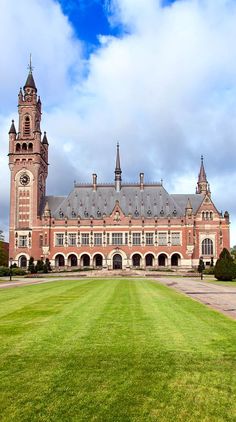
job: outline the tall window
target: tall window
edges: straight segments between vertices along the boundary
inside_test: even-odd
[[[133,233],[133,245],[140,245],[141,243],[141,234],[139,233]]]
[[[167,245],[167,233],[165,232],[158,232],[158,244],[161,245]]]
[[[72,246],[76,245],[76,233],[69,233],[68,239],[68,243],[71,247]]]
[[[94,236],[94,245],[102,245],[102,233],[95,233]]]
[[[19,238],[19,247],[27,247],[27,236],[25,235],[20,235]]]
[[[153,233],[146,233],[146,245],[153,245]]]
[[[123,234],[121,233],[112,233],[112,245],[122,245],[123,243]]]
[[[180,233],[181,232],[171,232],[171,241],[172,245],[177,246],[175,245],[179,245],[181,244]]]
[[[24,124],[23,131],[24,136],[29,136],[30,134],[30,117],[28,116],[26,116],[24,120]]]
[[[211,239],[207,238],[202,241],[202,255],[213,255],[213,241]]]
[[[63,246],[64,242],[64,234],[62,233],[57,233],[56,236],[56,246]]]
[[[82,233],[81,236],[81,241],[82,245],[89,245],[89,233]]]

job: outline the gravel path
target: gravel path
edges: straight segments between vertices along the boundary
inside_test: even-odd
[[[158,283],[159,282],[184,294],[230,317],[236,320],[236,288],[234,287],[213,284],[191,278],[163,278],[165,277],[158,279]]]

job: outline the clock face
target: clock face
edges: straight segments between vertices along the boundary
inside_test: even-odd
[[[29,178],[28,174],[25,173],[21,175],[20,178],[20,183],[25,186],[29,183],[30,179],[30,176]]]

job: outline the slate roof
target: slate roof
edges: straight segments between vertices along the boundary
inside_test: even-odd
[[[204,197],[202,194],[169,194],[161,184],[149,185],[144,185],[144,190],[140,190],[139,184],[123,185],[118,193],[113,185],[97,185],[97,190],[93,191],[92,185],[76,185],[67,197],[46,196],[44,207],[47,201],[52,216],[57,219],[66,217],[71,218],[87,218],[102,219],[104,214],[109,216],[115,207],[116,201],[119,201],[120,208],[127,217],[130,213],[133,218],[139,218],[143,216],[147,218],[160,217],[179,217],[185,215],[185,209],[189,198],[194,212],[196,212]]]

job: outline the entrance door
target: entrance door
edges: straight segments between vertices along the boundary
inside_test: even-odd
[[[115,254],[113,258],[113,269],[122,269],[122,259],[121,255],[117,254]]]

